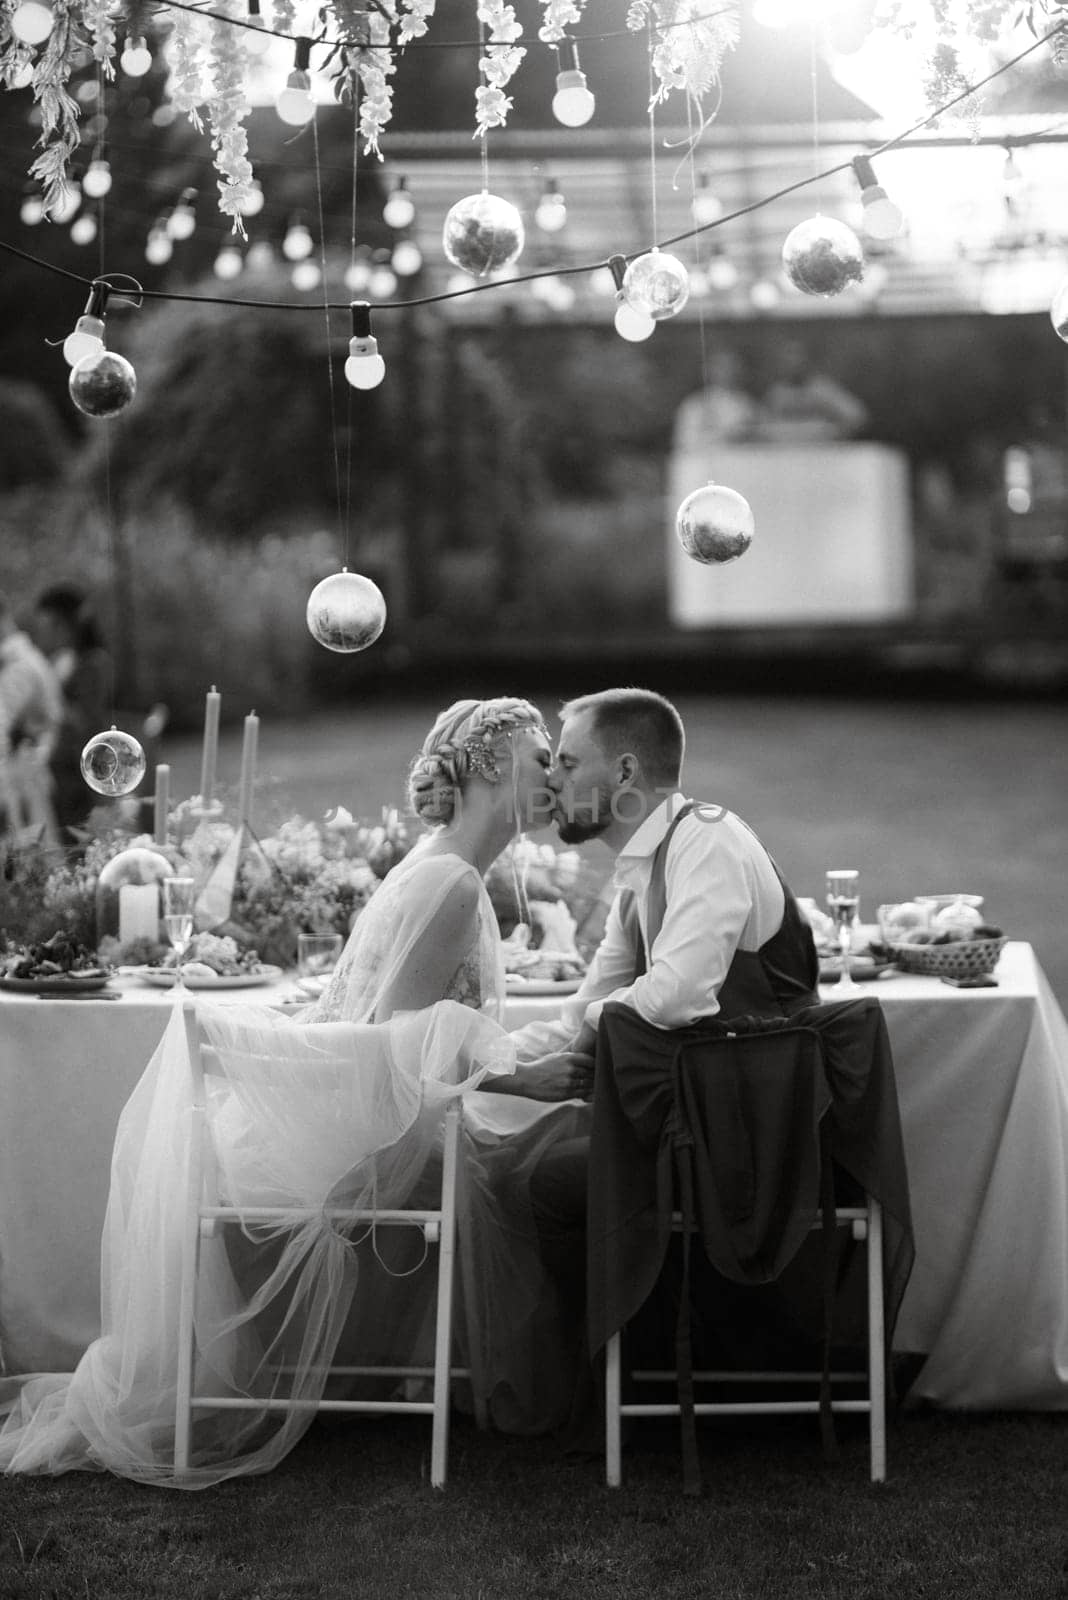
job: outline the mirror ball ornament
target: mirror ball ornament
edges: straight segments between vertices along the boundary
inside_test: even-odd
[[[481,277],[517,261],[525,242],[524,226],[519,211],[509,202],[484,190],[459,200],[447,213],[443,230],[443,251],[451,265],[476,277]]]
[[[69,380],[69,392],[76,407],[86,415],[96,418],[109,418],[122,412],[135,396],[137,382],[134,368],[124,357],[104,349],[79,361],[72,369]]]
[[[367,577],[344,570],[319,581],[308,598],[306,615],[307,625],[313,637],[327,649],[340,653],[355,653],[368,647],[378,639],[384,628],[387,614],[385,600],[377,585]]]
[[[750,505],[741,494],[725,486],[710,482],[689,495],[679,506],[676,517],[676,531],[680,544],[690,558],[702,564],[723,564],[739,558],[748,550],[753,538],[755,523]]]
[[[816,216],[797,225],[788,235],[782,249],[783,265],[792,283],[804,293],[829,297],[841,293],[850,282],[858,282],[863,278],[864,256],[860,240],[849,227],[833,219]]]
[[[1068,343],[1068,277],[1058,287],[1053,297],[1050,312],[1052,325],[1059,338]]]
[[[132,792],[142,780],[146,769],[146,758],[140,743],[132,736],[112,726],[110,730],[93,735],[81,753],[80,764],[82,775],[87,785],[97,793],[110,797],[122,796]]]
[[[690,289],[689,277],[686,267],[677,257],[655,248],[631,261],[625,272],[622,285],[623,295],[630,306],[658,321],[674,316],[688,301]]]

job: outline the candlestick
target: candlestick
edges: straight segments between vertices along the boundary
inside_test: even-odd
[[[169,792],[170,766],[166,764],[158,764],[155,769],[154,822],[154,840],[156,844],[163,845],[167,843],[167,831],[169,808]]]
[[[215,786],[221,697],[213,684],[206,696],[201,785],[200,792],[201,804],[205,807],[210,806]]]
[[[255,777],[259,720],[254,711],[245,717],[240,783],[238,816],[239,823],[246,822],[250,824]]]
[[[120,944],[125,945],[137,939],[157,940],[159,935],[159,889],[157,883],[145,884],[124,884],[118,890],[118,935]]]

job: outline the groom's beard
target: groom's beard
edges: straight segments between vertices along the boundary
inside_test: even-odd
[[[559,809],[554,819],[561,842],[568,844],[580,844],[598,837],[606,830],[612,820],[609,809],[607,805],[599,807],[585,807],[572,812]]]

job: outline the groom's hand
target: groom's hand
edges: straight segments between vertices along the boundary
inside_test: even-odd
[[[591,1053],[567,1050],[541,1057],[518,1067],[514,1079],[514,1092],[529,1098],[545,1101],[561,1101],[574,1098],[589,1098],[592,1091],[594,1059]]]

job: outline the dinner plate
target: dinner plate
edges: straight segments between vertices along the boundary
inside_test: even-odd
[[[102,990],[110,982],[110,975],[107,971],[81,974],[52,974],[28,978],[0,977],[0,988],[14,992],[56,995],[89,993]]]
[[[576,992],[581,984],[583,978],[577,977],[560,980],[536,979],[527,980],[518,975],[508,974],[506,978],[506,992],[512,996],[541,996],[556,995],[563,996]]]
[[[196,974],[183,977],[183,984],[190,989],[230,989],[265,985],[282,977],[282,969],[276,966],[265,966],[258,971],[232,974],[216,974],[211,977]],[[128,970],[142,981],[152,986],[164,988],[173,987],[176,975],[172,969],[137,967]]]

